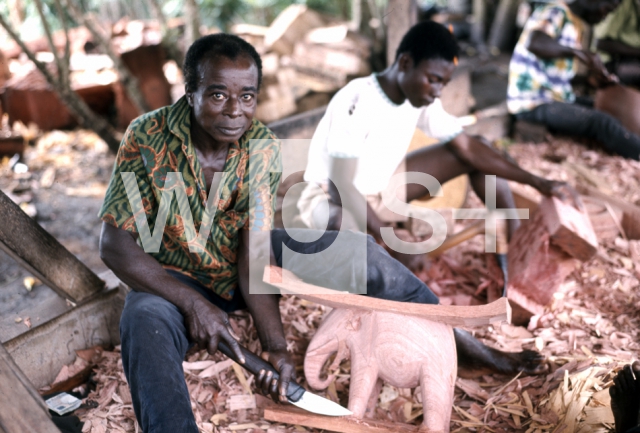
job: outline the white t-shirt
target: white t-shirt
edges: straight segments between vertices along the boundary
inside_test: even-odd
[[[444,111],[441,100],[437,99],[427,107],[419,108],[413,107],[408,100],[399,105],[392,102],[383,91],[375,75],[352,80],[333,97],[313,136],[310,146],[307,166],[304,179],[311,182],[326,183],[329,176],[330,157],[359,158],[354,184],[362,194],[376,194],[385,190],[391,177],[405,157],[416,127],[420,127],[428,136],[443,142],[449,141],[462,132],[457,118]]]

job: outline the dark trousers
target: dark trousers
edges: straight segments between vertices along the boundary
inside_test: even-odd
[[[541,105],[530,111],[517,114],[517,118],[526,121],[543,124],[551,131],[574,136],[596,139],[608,152],[617,154],[627,158],[638,160],[640,156],[640,137],[629,131],[614,117],[606,113],[584,105],[557,102]]]
[[[182,362],[191,344],[182,315],[174,305],[160,297],[133,290],[127,296],[120,326],[123,367],[131,390],[133,405],[138,421],[144,433],[198,433],[190,403],[188,391],[183,375]],[[407,302],[438,304],[438,299],[424,283],[367,236],[366,245],[366,275],[367,295],[379,298]],[[359,260],[353,260],[355,252],[345,248],[331,255],[331,262],[315,261],[312,266],[294,261],[288,264],[289,270],[310,283],[321,282],[326,288],[343,289],[351,285],[354,273],[358,272]],[[301,254],[310,254],[326,249],[335,239],[337,232],[327,232],[315,242],[301,243],[291,238],[285,230],[274,230],[271,236],[272,244],[278,265],[282,264],[282,244]],[[244,301],[238,289],[231,301],[224,300],[194,280],[172,271],[168,271],[180,281],[201,293],[211,302],[227,312],[245,308]],[[354,232],[344,232],[346,236],[356,239],[367,235]]]

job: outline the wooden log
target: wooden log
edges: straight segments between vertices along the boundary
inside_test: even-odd
[[[544,215],[544,222],[552,243],[560,248],[571,256],[583,261],[589,260],[596,254],[598,246],[598,242],[594,231],[588,216],[586,213],[580,211],[571,205],[565,203],[554,197],[548,198],[544,197],[539,205],[538,212]]]
[[[596,236],[600,240],[615,239],[619,234],[623,234],[622,224],[623,212],[617,207],[612,206],[602,200],[593,197],[583,196],[582,199],[588,214]]]
[[[306,300],[335,308],[343,308],[362,309],[372,311],[388,312],[418,317],[448,324],[452,326],[480,326],[503,321],[511,322],[511,310],[506,299],[502,298],[486,305],[474,306],[451,306],[409,303],[385,300],[327,289],[304,282],[288,270],[273,266],[265,268],[263,281],[281,289],[284,294],[292,294]]]
[[[321,429],[334,432],[347,433],[390,433],[394,432],[401,433],[416,433],[420,430],[418,426],[373,420],[360,420],[352,418],[323,416],[314,414],[294,407],[286,406],[281,407],[267,407],[264,411],[264,419],[270,421]]]
[[[606,194],[593,187],[578,185],[577,188],[580,193],[586,195],[594,197],[610,204],[614,209],[617,208],[623,212],[622,227],[628,239],[640,239],[640,207],[611,195]]]
[[[21,264],[44,283],[63,297],[77,303],[87,299],[104,288],[104,282],[65,248],[52,236],[26,214],[0,190],[0,218],[3,222],[0,226],[0,248]]]
[[[509,271],[508,298],[513,309],[513,323],[517,325],[526,324],[532,315],[542,313],[545,307],[552,299],[554,294],[566,278],[580,262],[573,258],[551,242],[546,220],[547,214],[539,208],[529,220],[525,220],[520,227],[513,235],[509,245],[508,266]]]
[[[310,9],[305,5],[299,4],[293,4],[288,7],[278,15],[266,32],[264,38],[265,48],[269,51],[273,51],[283,55],[291,55],[293,51],[295,43],[303,39],[303,37],[309,30],[326,25],[326,22],[318,12]]]
[[[0,433],[22,433],[27,432],[50,433],[60,433],[51,420],[44,402],[28,380],[13,361],[5,348],[0,345]]]

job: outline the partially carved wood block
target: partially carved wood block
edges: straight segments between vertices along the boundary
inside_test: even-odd
[[[351,357],[351,377],[348,407],[356,418],[364,418],[369,403],[377,400],[380,379],[396,387],[411,388],[420,385],[424,410],[423,427],[432,432],[448,432],[452,407],[457,369],[457,358],[452,326],[420,318],[393,313],[348,309],[334,309],[325,319],[312,340],[307,350],[304,366],[305,375],[309,385],[316,389],[325,389],[336,377],[330,374],[324,381],[320,376],[322,368],[327,360],[333,353],[338,353],[328,371],[334,371],[343,359]]]

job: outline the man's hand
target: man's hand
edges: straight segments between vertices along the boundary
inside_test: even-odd
[[[575,50],[575,56],[585,64],[595,79],[598,85],[597,87],[608,84],[616,83],[620,80],[613,74],[612,74],[607,70],[598,54],[587,50]]]
[[[296,374],[295,365],[290,355],[285,348],[280,350],[272,350],[267,352],[263,352],[263,356],[274,366],[279,373],[279,380],[275,380],[271,371],[261,370],[256,381],[256,385],[259,391],[265,395],[271,395],[274,401],[287,402],[287,391],[290,380],[296,382]]]
[[[196,344],[200,347],[206,349],[211,354],[217,353],[218,347],[219,340],[224,340],[235,354],[240,364],[245,362],[239,344],[231,326],[227,314],[214,305],[204,300],[195,299],[190,308],[184,311],[185,322],[188,333]]]
[[[576,190],[569,184],[561,181],[545,180],[539,190],[543,195],[556,197],[564,202],[569,202],[573,204],[573,206],[582,211],[586,211],[580,196]]]

